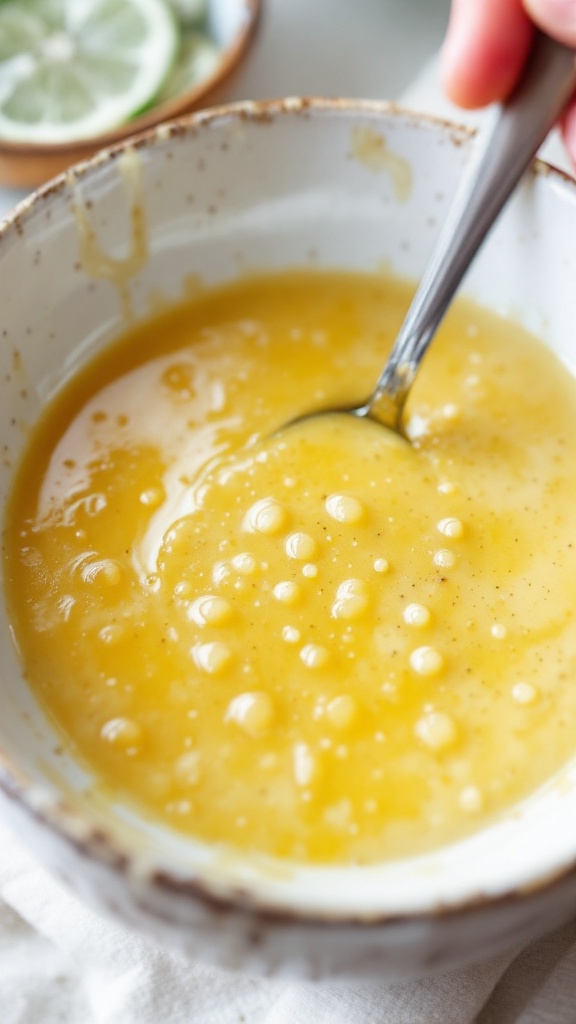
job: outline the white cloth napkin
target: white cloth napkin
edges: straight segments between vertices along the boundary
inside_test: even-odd
[[[400,983],[299,983],[253,978],[190,962],[93,913],[44,872],[5,828],[0,827],[0,1024],[576,1024],[576,922],[527,947],[478,965],[426,980]]]

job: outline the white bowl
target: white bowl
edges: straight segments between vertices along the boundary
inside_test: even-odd
[[[212,284],[235,277],[245,268],[303,265],[372,270],[386,263],[402,276],[418,277],[472,147],[466,130],[375,103],[288,100],[223,108],[159,129],[130,147],[118,147],[56,180],[21,206],[0,233],[0,444],[0,491],[4,505],[27,434],[46,401],[72,372],[123,330],[128,313],[144,318],[159,295],[178,300],[190,275]],[[3,811],[39,859],[91,903],[201,958],[250,970],[304,975],[395,976],[420,975],[478,960],[525,941],[567,919],[576,910],[576,760],[529,800],[477,835],[429,854],[379,866],[344,868],[281,866],[263,858],[223,856],[210,847],[146,822],[116,806],[98,807],[87,792],[90,780],[67,755],[25,684],[3,605],[0,617],[0,777]],[[539,164],[512,202],[470,274],[464,290],[485,306],[523,321],[568,362],[575,362],[576,184]],[[85,244],[127,263],[113,280],[106,279],[106,261],[94,259],[81,267],[81,239]],[[145,212],[144,246],[130,211],[134,203]]]

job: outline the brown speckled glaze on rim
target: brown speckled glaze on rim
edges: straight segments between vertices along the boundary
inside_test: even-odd
[[[111,912],[139,928],[157,920],[167,927],[168,942],[172,929],[182,931],[186,907],[197,905],[216,928],[229,927],[232,921],[240,922],[248,945],[260,948],[266,935],[292,935],[296,944],[305,933],[313,943],[338,934],[347,942],[359,937],[368,962],[380,943],[384,948],[399,937],[400,947],[406,930],[415,926],[438,931],[438,940],[423,969],[408,973],[427,973],[471,960],[464,942],[459,954],[462,930],[488,928],[479,956],[499,952],[562,922],[576,907],[576,853],[561,869],[533,881],[529,886],[512,888],[496,896],[479,892],[471,898],[449,906],[440,903],[427,913],[357,915],[340,911],[312,914],[297,908],[278,907],[247,888],[235,885],[224,894],[196,872],[185,879],[158,865],[143,869],[136,853],[123,844],[113,832],[99,826],[61,797],[49,796],[42,787],[30,779],[0,750],[0,787],[5,807],[14,807],[14,819],[29,821],[50,834],[57,846],[70,852],[76,864],[92,864],[115,886],[132,891],[132,912],[110,905]],[[465,142],[475,132],[441,119],[420,115],[385,102],[293,98],[284,100],[233,104],[185,117],[109,147],[45,185],[21,203],[0,227],[0,236],[10,231],[24,232],[29,213],[101,165],[119,157],[127,146],[151,148],[170,139],[192,135],[222,119],[237,119],[265,124],[287,117],[305,117],[324,111],[399,115],[412,125],[441,125],[455,146]],[[576,192],[576,184],[571,177],[537,160],[532,168],[535,175],[548,176]],[[314,966],[312,957],[308,977],[332,973],[323,966]],[[64,880],[78,889],[75,879],[64,872]],[[373,974],[387,968],[375,962]]]
[[[225,99],[224,90],[245,57],[254,38],[261,14],[262,0],[243,0],[244,16],[241,28],[229,46],[222,51],[220,59],[213,73],[200,83],[176,97],[153,108],[116,129],[80,140],[57,144],[16,142],[0,139],[0,183],[7,186],[33,188],[53,177],[72,165],[89,158],[98,151],[164,122],[199,108],[221,102]]]

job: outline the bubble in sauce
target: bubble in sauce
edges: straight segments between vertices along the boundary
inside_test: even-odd
[[[330,656],[328,649],[321,645],[313,643],[308,643],[300,650],[300,658],[304,665],[309,668],[320,668],[326,665],[329,660]]]
[[[187,614],[189,619],[201,626],[210,625],[220,625],[228,621],[232,615],[232,608],[229,602],[221,596],[215,595],[203,595],[192,603],[189,608]]]
[[[422,676],[434,676],[439,674],[442,670],[444,666],[444,659],[441,653],[435,648],[431,646],[426,645],[415,649],[411,652],[409,660],[411,666],[415,672]]]
[[[82,566],[80,574],[83,581],[88,584],[93,584],[101,582],[111,586],[116,586],[121,582],[122,574],[119,565],[111,559],[101,559],[87,562]]]
[[[482,811],[484,803],[481,791],[476,786],[470,785],[463,788],[459,795],[458,801],[461,808],[465,813],[472,814],[476,814]]]
[[[232,565],[237,571],[243,575],[250,575],[257,571],[257,562],[253,555],[248,552],[242,552],[232,557]]]
[[[522,705],[528,705],[536,702],[538,695],[538,690],[536,686],[528,682],[518,681],[512,688],[512,695],[515,702]]]
[[[286,538],[285,549],[288,556],[295,560],[308,562],[313,557],[316,552],[316,543],[313,537],[304,532],[294,532]]]
[[[286,524],[287,514],[283,506],[274,498],[268,497],[259,500],[251,506],[243,520],[243,528],[248,532],[255,532],[268,535],[278,534]]]
[[[462,521],[454,517],[447,517],[439,521],[437,525],[437,530],[443,535],[453,539],[458,539],[462,537],[464,532],[464,527]]]
[[[443,568],[450,568],[454,566],[456,562],[456,555],[449,549],[438,549],[433,556],[433,561],[436,566]]]
[[[125,634],[125,630],[121,623],[114,622],[106,625],[101,628],[98,633],[99,640],[108,645],[114,644],[120,641]]]
[[[403,613],[403,618],[405,623],[414,627],[419,628],[425,627],[430,621],[431,616],[428,608],[421,604],[414,602],[406,606]]]
[[[368,598],[366,586],[363,580],[351,578],[343,581],[337,588],[336,598],[331,609],[331,613],[334,618],[347,620],[358,618],[366,610],[368,603]]]
[[[178,781],[188,786],[194,786],[198,784],[201,777],[200,760],[200,755],[198,751],[187,751],[176,760],[175,767],[175,775]]]
[[[272,699],[269,694],[263,691],[241,693],[231,701],[226,711],[225,720],[234,722],[240,729],[253,738],[261,737],[267,733],[275,718],[275,709]]]
[[[192,650],[193,657],[198,667],[202,670],[209,674],[217,674],[225,670],[232,658],[232,652],[229,646],[225,643],[221,641],[214,641],[196,645]]]
[[[357,716],[358,709],[356,700],[350,694],[343,694],[332,699],[326,706],[326,717],[330,724],[339,730],[343,730],[352,725]]]
[[[285,625],[282,630],[282,637],[284,641],[291,644],[296,643],[300,640],[301,635],[300,631],[296,628],[289,625]]]
[[[318,768],[317,761],[312,752],[308,744],[301,742],[296,742],[293,747],[293,770],[295,780],[298,786],[304,787],[309,785],[314,779],[317,774]]]
[[[136,747],[142,742],[143,736],[143,731],[140,725],[134,720],[128,717],[118,716],[107,721],[102,727],[100,735],[105,740],[112,746],[125,750]]]
[[[161,489],[157,487],[151,487],[141,492],[139,497],[140,503],[149,508],[156,508],[162,504],[163,498],[163,493]]]
[[[456,737],[456,727],[452,717],[442,712],[428,712],[417,721],[415,728],[416,735],[424,744],[435,751],[439,751],[451,745]]]
[[[301,594],[301,589],[297,583],[292,581],[281,581],[273,587],[273,596],[280,602],[290,605],[296,604]]]
[[[340,494],[332,494],[326,499],[325,506],[328,513],[331,517],[338,522],[352,525],[360,522],[365,517],[365,509],[363,503],[357,498],[352,495]]]

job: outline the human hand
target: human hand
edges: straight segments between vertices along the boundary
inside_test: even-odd
[[[469,109],[483,106],[506,97],[516,84],[528,55],[536,25],[552,37],[576,49],[576,0],[452,0],[449,25],[441,57],[441,69],[444,88],[450,99],[458,105]],[[571,103],[563,116],[561,126],[565,144],[572,162],[576,168],[576,97]]]

